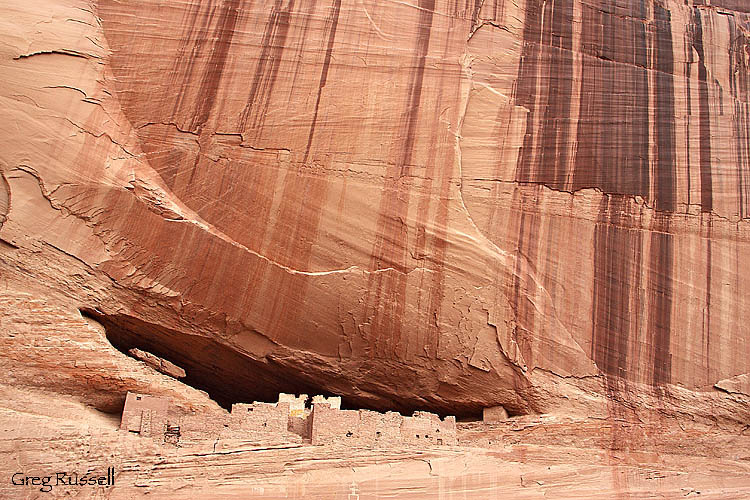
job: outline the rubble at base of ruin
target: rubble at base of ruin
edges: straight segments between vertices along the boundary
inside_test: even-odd
[[[157,442],[183,446],[196,445],[209,440],[216,441],[259,443],[309,443],[313,445],[338,444],[367,447],[402,445],[457,445],[456,420],[452,415],[442,419],[436,414],[418,411],[409,417],[395,412],[382,413],[369,410],[341,410],[341,397],[314,396],[308,407],[308,395],[297,396],[281,393],[277,403],[256,402],[249,404],[233,404],[230,413],[212,414],[182,414],[166,398],[128,392],[126,398],[120,429],[152,439]]]

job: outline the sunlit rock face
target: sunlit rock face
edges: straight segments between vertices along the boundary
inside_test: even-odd
[[[8,118],[0,124],[0,258],[5,272],[36,281],[106,328],[115,347],[141,349],[184,368],[190,381],[223,404],[301,390],[340,394],[353,404],[380,409],[430,409],[446,414],[477,414],[486,406],[503,405],[511,414],[587,410],[608,401],[649,401],[668,412],[688,402],[696,413],[739,414],[720,383],[749,391],[736,377],[749,373],[750,278],[741,270],[750,257],[747,216],[750,208],[749,13],[744,1],[612,0],[484,1],[254,0],[47,0],[35,6],[9,6],[3,20],[1,93]]]

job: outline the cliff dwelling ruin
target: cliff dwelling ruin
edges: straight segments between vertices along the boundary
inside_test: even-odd
[[[381,412],[397,411],[405,415],[424,410],[444,417],[449,415],[470,420],[481,420],[484,406],[474,404],[450,404],[424,400],[389,398],[376,398],[360,388],[348,385],[335,377],[307,378],[299,367],[277,362],[271,354],[256,360],[253,356],[201,335],[189,335],[179,330],[170,329],[126,315],[106,315],[92,309],[81,309],[79,313],[103,326],[108,341],[123,354],[138,360],[155,370],[206,393],[223,408],[230,410],[237,403],[249,400],[273,401],[279,393],[338,394],[344,397],[345,405],[343,409],[366,409]]]
[[[223,441],[243,442],[259,444],[306,443],[314,445],[336,444],[363,447],[410,445],[457,445],[456,418],[449,416],[443,419],[433,413],[418,411],[411,416],[403,416],[396,412],[381,413],[370,410],[341,410],[341,397],[316,396],[280,394],[276,403],[258,402],[232,405],[231,413],[184,413],[175,408],[168,398],[128,392],[122,414],[120,429],[152,440],[157,443],[181,446]]]

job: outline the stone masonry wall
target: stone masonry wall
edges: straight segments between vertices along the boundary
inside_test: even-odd
[[[373,438],[368,434],[367,429],[361,426],[360,411],[356,410],[337,410],[324,403],[317,403],[313,405],[312,416],[311,441],[313,445],[341,442],[357,446],[372,444]]]
[[[408,444],[457,445],[457,439],[455,417],[450,416],[441,421],[438,415],[427,412],[415,412],[413,416],[404,418],[401,427],[401,436],[403,444]]]
[[[405,417],[396,412],[381,413],[367,410],[340,410],[340,398],[315,398],[312,410],[301,406],[308,396],[281,395],[278,403],[233,404],[231,414],[211,415],[195,414],[178,416],[170,414],[170,403],[168,399],[146,395],[128,393],[120,428],[162,442],[191,446],[218,439],[262,443],[291,443],[309,439],[313,445],[332,444],[336,443],[362,447],[400,445],[456,445],[457,441],[455,416],[441,420],[438,415],[427,412],[416,412],[410,417]]]
[[[136,433],[144,437],[148,437],[157,442],[163,442],[168,416],[170,404],[169,400],[165,398],[127,392],[120,428],[127,431]]]
[[[448,417],[442,422],[437,415],[425,412],[417,412],[411,417],[404,417],[394,412],[381,413],[367,410],[338,410],[325,403],[313,403],[311,441],[313,445],[336,443],[342,443],[354,446],[369,446],[403,444],[455,445],[457,441],[455,417]]]
[[[232,405],[230,430],[235,434],[245,440],[258,441],[290,442],[294,440],[288,429],[290,408],[290,402],[268,403],[262,403],[257,402],[250,404],[236,404]]]

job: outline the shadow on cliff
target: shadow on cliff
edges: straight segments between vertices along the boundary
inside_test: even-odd
[[[132,358],[131,349],[145,351],[176,365],[186,372],[178,381],[204,392],[221,406],[230,410],[233,403],[249,403],[254,401],[275,402],[281,392],[287,393],[330,396],[334,395],[342,396],[344,409],[369,409],[379,411],[396,411],[409,416],[416,410],[433,411],[441,416],[452,415],[467,418],[477,418],[477,409],[427,407],[411,404],[407,401],[373,401],[362,397],[355,392],[340,391],[335,394],[326,389],[325,381],[315,384],[303,379],[305,366],[294,367],[266,359],[256,360],[210,338],[171,329],[122,314],[106,314],[84,307],[80,313],[104,326],[107,340],[118,350]]]
[[[233,403],[260,401],[276,401],[279,392],[318,394],[320,390],[296,379],[290,373],[274,373],[273,367],[262,361],[257,361],[211,339],[200,335],[191,335],[125,315],[102,314],[91,309],[80,309],[81,314],[98,322],[104,327],[108,341],[117,349],[128,356],[131,349],[139,349],[155,355],[184,369],[186,374],[179,381],[194,388],[205,392],[222,407],[229,409]]]

